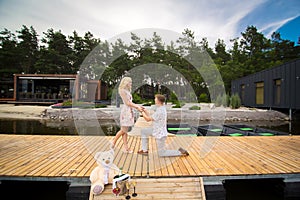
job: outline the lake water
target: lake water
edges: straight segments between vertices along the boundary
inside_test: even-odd
[[[43,135],[79,135],[73,121],[66,121],[60,122],[48,120],[31,120],[9,119],[0,119],[0,134],[20,134]],[[289,123],[282,123],[276,127],[277,122],[271,123],[270,122],[266,123],[258,123],[252,122],[246,124],[253,126],[262,127],[278,131],[289,133],[295,135],[300,135],[300,120],[298,119]],[[99,121],[99,124],[104,135],[111,136],[115,135],[119,131],[119,126],[113,121]],[[85,128],[85,135],[98,135],[99,130],[99,126],[94,126],[87,125]],[[174,121],[170,123],[175,123]],[[201,125],[205,123],[203,122]]]

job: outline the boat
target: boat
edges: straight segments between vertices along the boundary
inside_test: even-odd
[[[176,134],[178,136],[202,136],[202,134],[196,129],[192,126],[188,124],[169,124],[168,122],[167,127],[167,131],[172,134]]]
[[[229,128],[234,129],[241,131],[246,131],[249,135],[250,136],[273,136],[288,135],[288,133],[277,131],[272,130],[258,127],[254,127],[242,124],[231,124],[229,125],[224,125],[224,126]]]
[[[210,124],[206,125],[202,125],[197,127],[197,130],[204,136],[221,136],[221,135],[223,131],[223,126],[218,126]]]
[[[194,127],[188,124],[168,124],[167,126],[168,132],[174,134],[179,135],[206,136],[229,136],[233,137],[244,136],[271,136],[288,135],[287,133],[276,131],[258,127],[254,127],[242,124],[217,125],[210,124],[204,125],[202,125]]]
[[[225,136],[230,136],[234,137],[243,136],[250,136],[250,135],[249,131],[245,130],[233,129],[235,128],[228,127],[224,125],[223,128],[223,132],[221,133]]]
[[[209,124],[207,125],[202,125],[197,127],[197,129],[202,135],[207,136],[247,136],[250,134],[247,132],[235,129],[228,127],[226,127],[222,125],[215,125]]]

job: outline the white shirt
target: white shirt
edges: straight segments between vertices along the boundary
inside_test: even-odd
[[[156,112],[152,115],[153,123],[153,136],[159,139],[168,135],[167,128],[167,114],[166,107],[164,106],[158,106]]]

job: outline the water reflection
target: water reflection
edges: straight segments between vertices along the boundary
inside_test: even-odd
[[[113,136],[118,132],[119,126],[113,121],[99,121],[100,124],[87,121],[83,123],[79,123],[81,127],[76,128],[73,121],[64,121],[60,122],[48,120],[31,120],[9,119],[0,119],[0,134],[18,134],[41,135],[102,135]],[[287,122],[277,123],[279,122],[252,122],[242,123],[247,125],[261,127],[278,131],[290,133],[294,135],[300,135],[300,121],[298,120],[289,123]],[[202,122],[198,125],[204,125],[206,122]],[[176,123],[176,121],[170,121],[170,123]],[[191,121],[191,126],[194,123],[199,124]],[[99,125],[102,127],[100,129]]]
[[[46,120],[31,120],[9,119],[0,119],[0,134],[17,134],[40,135],[105,135],[110,136],[115,135],[119,128],[114,121],[99,121],[101,129],[93,124],[88,124],[84,127],[78,127],[76,128],[73,121],[65,121],[61,122]],[[103,129],[103,132],[98,131]]]

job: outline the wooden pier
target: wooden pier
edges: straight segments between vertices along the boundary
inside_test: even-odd
[[[139,150],[141,141],[139,137],[129,137],[129,145],[134,150],[134,154],[129,154],[123,153],[121,143],[116,146],[114,163],[118,166],[123,168],[123,172],[128,173],[136,177],[154,177],[211,176],[281,174],[296,174],[300,173],[300,136],[282,136],[264,137],[260,136],[242,137],[201,137],[180,136],[176,137],[170,137],[166,140],[170,146],[174,148],[182,146],[189,150],[190,156],[186,157],[176,157],[160,158],[156,151],[155,139],[150,138],[150,148],[149,156],[143,156],[136,153]],[[58,177],[62,178],[66,177],[83,178],[88,177],[93,169],[96,165],[93,154],[98,151],[107,151],[108,143],[113,137],[91,136],[51,136],[29,135],[0,135],[0,178],[23,177],[39,178],[48,177]]]
[[[115,149],[115,157],[114,162],[118,167],[122,167],[124,173],[128,173],[142,183],[149,181],[160,183],[160,181],[169,181],[169,183],[176,181],[183,181],[183,186],[187,179],[198,180],[200,176],[204,180],[221,180],[227,177],[241,177],[245,178],[258,177],[280,177],[288,179],[300,179],[300,136],[280,136],[264,137],[260,136],[242,137],[203,137],[181,136],[170,136],[167,140],[168,148],[175,149],[182,147],[189,151],[190,156],[184,157],[168,157],[162,158],[158,156],[155,139],[150,137],[149,156],[138,155],[137,152],[141,145],[141,140],[139,136],[129,136],[129,145],[135,153],[129,154],[123,152],[122,142],[118,143]],[[38,180],[42,181],[61,180],[77,183],[84,183],[89,184],[89,176],[92,170],[97,166],[93,156],[97,151],[105,151],[109,149],[110,142],[114,137],[100,136],[59,136],[25,135],[10,135],[2,134],[0,138],[0,180]],[[145,194],[141,194],[141,197],[150,198],[155,198]],[[174,192],[172,189],[166,192]],[[160,195],[157,192],[152,195]],[[174,177],[174,181],[169,179]],[[197,195],[199,190],[195,190]],[[151,178],[146,181],[145,178]]]

